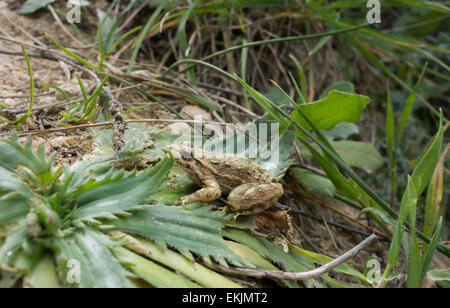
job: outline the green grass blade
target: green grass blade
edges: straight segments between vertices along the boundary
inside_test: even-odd
[[[34,97],[35,99],[34,90],[34,81],[33,74],[31,66],[28,55],[22,44],[21,46],[22,52],[25,58],[30,79],[30,94],[29,107],[25,115],[17,120],[17,122],[22,123],[26,121],[30,115],[34,104]]]
[[[416,97],[418,91],[422,83],[423,79],[426,69],[427,65],[426,64],[416,84],[408,98],[405,106],[402,113],[398,126],[397,133],[396,146],[398,146],[401,138],[402,136],[408,120],[411,114]]]
[[[128,72],[131,72],[134,66],[136,59],[137,56],[141,46],[148,32],[150,31],[151,27],[156,19],[160,14],[167,4],[163,1],[157,8],[150,17],[140,34],[140,36],[133,51],[133,53],[130,59],[128,68]]]
[[[96,71],[97,71],[97,67],[85,59],[73,52],[66,48],[61,45],[48,35],[48,33],[45,33],[46,36],[50,41],[51,42],[60,49],[83,64],[90,67]]]

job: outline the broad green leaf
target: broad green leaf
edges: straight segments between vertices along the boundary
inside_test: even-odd
[[[123,218],[116,221],[109,221],[110,228],[143,236],[154,241],[159,245],[163,247],[167,244],[175,248],[188,258],[194,260],[191,252],[197,254],[203,258],[207,263],[211,263],[211,257],[223,265],[227,265],[226,260],[233,264],[241,266],[247,263],[233,253],[225,244],[221,233],[222,223],[231,218],[222,211],[218,212],[211,211],[211,207],[200,207],[197,205],[193,204],[186,207],[174,206],[149,205],[142,210],[135,212],[132,216]]]
[[[141,203],[148,199],[152,194],[156,192],[164,181],[173,163],[171,159],[166,158],[153,167],[148,169],[141,174],[136,176],[130,176],[124,179],[118,178],[114,179],[109,183],[87,189],[74,197],[74,202],[80,206],[73,216],[73,219],[84,220],[90,220],[94,218],[114,218],[116,214],[127,214],[127,211],[133,210],[141,208]]]
[[[137,253],[155,261],[179,273],[204,287],[213,288],[236,288],[240,286],[227,278],[211,270],[200,264],[189,259],[170,249],[162,249],[155,244],[153,242],[140,237],[136,237],[137,242],[126,242],[126,247],[131,250]]]
[[[333,90],[332,90],[326,98],[313,103],[300,105],[300,108],[313,124],[320,130],[329,130],[333,128],[338,124],[344,122],[355,123],[359,121],[364,107],[371,101],[368,97],[355,94],[350,94]],[[305,120],[296,110],[291,115],[293,119],[299,122],[299,124],[308,129],[312,129],[310,126]]]
[[[225,237],[229,238],[250,248],[257,252],[264,257],[278,263],[284,271],[302,272],[314,269],[313,263],[307,259],[297,254],[291,250],[284,252],[282,247],[276,246],[266,239],[261,237],[252,235],[247,231],[231,228],[226,228],[223,233]]]
[[[22,220],[17,227],[8,233],[5,243],[1,246],[0,251],[0,265],[9,263],[16,252],[25,242],[27,238],[27,231],[26,224],[25,220]]]
[[[17,13],[22,14],[27,14],[32,13],[40,9],[45,7],[49,4],[55,2],[55,0],[27,0],[17,11]]]
[[[116,258],[112,253],[109,248],[115,244],[106,236],[102,233],[94,229],[88,227],[81,231],[76,231],[73,236],[62,238],[55,238],[53,243],[57,257],[58,270],[63,273],[63,281],[64,285],[72,287],[89,288],[128,288],[133,286],[128,278],[130,275],[118,262]],[[80,284],[76,282],[76,274],[79,269]],[[73,278],[73,280],[67,278]]]
[[[443,138],[442,125],[443,127],[443,121],[442,110],[441,112],[440,127],[436,137],[430,147],[420,161],[411,176],[412,181],[413,181],[417,191],[420,196],[428,184],[434,172],[436,166],[439,160],[439,156],[440,156]]]
[[[113,251],[115,255],[121,262],[126,264],[130,271],[131,271],[155,287],[162,288],[199,288],[199,285],[188,280],[147,259],[140,256],[122,247],[114,247]]]
[[[304,169],[296,168],[294,171],[295,174],[303,184],[307,187],[309,191],[329,197],[333,197],[336,190],[333,184],[329,179],[313,173]]]
[[[38,155],[35,155],[32,149],[32,139],[28,138],[25,146],[20,145],[18,141],[18,137],[17,133],[13,133],[10,140],[0,140],[0,166],[14,173],[16,168],[19,165],[25,165],[37,173],[44,174],[52,169],[53,157],[46,159],[44,146],[40,145],[38,149]]]
[[[320,99],[324,99],[329,95],[331,91],[335,90],[336,91],[345,92],[343,93],[353,94],[354,92],[354,86],[351,82],[345,81],[341,81],[343,82],[338,82],[330,86],[326,89],[325,89],[320,98]]]
[[[371,144],[361,142],[346,140],[341,141],[331,142],[331,144],[343,160],[350,166],[362,169],[369,173],[370,173],[376,170],[383,164],[383,160],[380,154],[375,147]]]
[[[450,281],[450,268],[446,268],[448,269],[442,269],[432,270],[428,271],[427,275],[431,278],[436,281]]]
[[[56,267],[54,263],[53,257],[50,255],[46,255],[38,263],[30,274],[24,277],[24,287],[37,288],[60,288],[61,286],[58,280],[57,275]]]
[[[0,224],[2,224],[17,221],[23,219],[30,209],[28,205],[29,198],[20,193],[16,192],[11,192],[0,197]]]
[[[322,133],[327,139],[333,140],[337,138],[346,140],[349,136],[354,135],[359,135],[360,131],[358,126],[356,124],[352,123],[339,123],[332,129],[328,131],[323,130]]]

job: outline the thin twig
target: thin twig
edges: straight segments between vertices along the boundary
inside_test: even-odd
[[[306,272],[290,272],[274,271],[259,269],[233,268],[233,272],[234,271],[243,275],[256,278],[269,278],[283,280],[303,280],[315,278],[320,276],[331,271],[338,266],[342,264],[351,258],[373,241],[378,238],[374,233],[362,242],[344,254],[330,262],[313,270]]]

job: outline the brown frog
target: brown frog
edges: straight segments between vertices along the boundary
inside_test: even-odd
[[[193,149],[190,144],[168,146],[166,149],[171,152],[175,161],[185,170],[192,181],[203,188],[190,195],[181,198],[178,202],[183,205],[196,202],[203,202],[212,201],[218,199],[223,195],[228,195],[227,203],[231,211],[235,212],[241,215],[248,215],[262,212],[274,205],[284,193],[282,185],[276,182],[276,178],[257,164],[241,156],[226,154],[217,154],[199,149]]]

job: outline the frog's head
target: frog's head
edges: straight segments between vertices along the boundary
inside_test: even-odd
[[[194,162],[194,156],[193,149],[190,143],[184,143],[180,145],[169,145],[165,147],[164,146],[164,151],[170,155],[175,161],[183,167],[190,169],[190,168]]]

